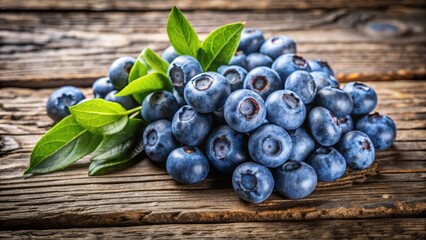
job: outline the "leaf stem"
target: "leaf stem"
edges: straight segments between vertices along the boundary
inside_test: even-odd
[[[132,115],[130,114],[136,113],[142,109],[142,106],[138,106],[138,107],[131,109],[126,112],[127,115]]]

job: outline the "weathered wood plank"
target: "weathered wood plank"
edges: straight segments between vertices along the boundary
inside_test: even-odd
[[[175,224],[155,225],[128,227],[97,228],[40,230],[31,230],[9,231],[0,232],[0,238],[9,239],[118,239],[125,237],[127,239],[203,239],[209,238],[232,239],[244,239],[253,238],[257,239],[268,238],[291,239],[312,239],[313,235],[317,239],[424,239],[426,235],[426,218],[400,218],[398,219],[345,220],[292,221],[276,222],[257,222],[237,223],[215,224]]]
[[[31,14],[16,12],[0,14],[0,87],[10,86],[29,87],[49,87],[67,84],[83,86],[89,86],[96,78],[106,75],[109,66],[114,59],[124,55],[136,56],[144,47],[150,47],[157,51],[162,51],[169,44],[165,28],[168,12],[56,12],[47,14],[35,12]],[[261,28],[267,37],[282,34],[290,36],[297,41],[299,54],[307,58],[320,58],[328,60],[335,70],[340,80],[375,80],[414,79],[426,76],[426,57],[425,10],[409,8],[397,9],[384,10],[315,10],[303,12],[293,11],[255,12],[226,12],[204,11],[186,12],[187,16],[203,39],[208,32],[219,25],[231,22],[247,20],[247,26]],[[396,30],[390,33],[373,31],[369,26],[373,22],[386,22],[392,24]]]
[[[279,0],[249,1],[234,1],[230,0],[210,1],[206,1],[188,0],[184,1],[170,0],[163,1],[137,0],[96,0],[86,1],[80,0],[68,1],[42,0],[44,1],[24,0],[0,0],[0,9],[9,10],[65,10],[118,11],[133,11],[137,10],[141,11],[154,10],[168,10],[174,5],[186,10],[202,10],[209,9],[226,11],[231,10],[270,10],[293,9],[310,9],[323,8],[327,9],[342,8],[379,8],[397,6],[403,6],[420,7],[425,6],[425,2],[413,0],[405,0],[401,1],[393,0],[389,1],[381,0],[376,1],[360,0],[349,1],[339,0],[326,1],[324,0],[319,1],[311,0],[291,0],[283,1]]]

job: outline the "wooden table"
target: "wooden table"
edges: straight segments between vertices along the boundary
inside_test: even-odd
[[[108,1],[104,0],[82,1],[40,0],[36,1],[0,0],[0,230],[0,238],[62,239],[71,238],[197,238],[208,237],[229,238],[267,237],[283,238],[404,238],[421,239],[426,237],[426,104],[426,10],[424,1],[375,1],[357,0],[351,1],[249,0],[240,2],[228,0],[213,2],[191,0],[178,3],[202,37],[215,27],[229,22],[247,21],[247,26],[261,28],[267,37],[283,34],[294,38],[298,44],[298,51],[303,57],[328,59],[341,81],[365,81],[377,90],[379,97],[378,111],[393,117],[398,127],[397,140],[392,148],[377,153],[375,164],[367,170],[347,173],[343,179],[331,184],[322,184],[307,198],[296,201],[285,199],[276,192],[265,202],[257,205],[243,202],[234,194],[229,179],[209,178],[197,186],[186,186],[175,184],[162,168],[145,159],[130,169],[100,177],[87,177],[88,160],[84,159],[65,171],[37,177],[23,178],[22,173],[28,165],[31,148],[53,123],[45,114],[45,102],[53,87],[65,85],[90,86],[95,79],[106,74],[109,65],[115,58],[126,55],[135,56],[146,46],[160,52],[168,45],[165,27],[168,12],[175,1]],[[85,88],[86,95],[91,97],[91,89]]]

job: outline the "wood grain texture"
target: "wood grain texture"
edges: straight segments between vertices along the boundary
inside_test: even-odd
[[[8,229],[89,227],[128,226],[147,224],[214,223],[235,222],[330,219],[350,219],[400,217],[417,217],[426,215],[426,106],[426,81],[392,81],[390,82],[367,82],[378,91],[379,99],[378,111],[389,115],[395,120],[398,127],[398,136],[394,147],[376,154],[376,164],[364,171],[347,172],[345,177],[335,183],[321,183],[312,195],[304,199],[294,201],[283,198],[276,191],[266,202],[259,204],[249,204],[240,200],[233,192],[229,178],[212,174],[203,183],[192,186],[186,186],[175,183],[167,174],[162,166],[158,166],[145,159],[130,169],[100,177],[87,177],[88,159],[82,160],[65,171],[42,176],[23,178],[22,173],[27,166],[31,149],[44,132],[50,127],[51,122],[45,114],[44,104],[52,89],[37,90],[13,88],[5,88],[0,91],[0,135],[16,144],[0,144],[0,228]],[[91,94],[90,89],[84,89],[87,96]]]
[[[9,239],[121,239],[124,237],[127,239],[204,239],[208,238],[221,239],[259,239],[275,237],[281,239],[312,239],[313,235],[317,239],[421,239],[426,238],[426,219],[406,218],[398,219],[345,220],[292,221],[274,222],[257,222],[237,223],[215,224],[171,224],[128,227],[62,229],[48,230],[32,230],[10,231],[0,232],[0,238]]]
[[[159,52],[169,45],[165,29],[168,11],[143,12],[64,12],[33,12],[29,14],[25,12],[7,12],[0,14],[0,87],[30,87],[34,88],[55,87],[66,84],[82,86],[90,86],[95,79],[106,75],[110,64],[116,58],[128,55],[136,57],[143,48],[150,47]],[[247,21],[247,27],[256,27],[262,29],[267,37],[283,34],[292,37],[298,44],[298,53],[306,58],[318,58],[328,60],[341,81],[360,80],[371,80],[420,79],[426,77],[426,33],[425,8],[390,8],[382,10],[350,10],[344,9],[330,10],[253,12],[239,11],[228,12],[206,11],[185,12],[188,18],[203,38],[216,27],[229,22]],[[391,31],[378,31],[370,25],[374,23],[388,23],[395,27]]]
[[[379,0],[375,1],[361,0],[346,1],[344,0],[332,0],[328,1],[324,0],[319,1],[311,0],[289,0],[285,1],[279,0],[270,0],[258,1],[250,0],[244,1],[222,0],[212,0],[208,1],[188,0],[183,1],[171,0],[160,1],[140,0],[94,0],[88,1],[80,0],[66,1],[44,0],[40,1],[30,0],[0,0],[0,9],[9,10],[58,10],[67,11],[71,10],[98,11],[133,11],[137,10],[141,11],[156,10],[170,10],[172,6],[177,5],[179,8],[187,10],[202,10],[209,9],[225,11],[236,10],[271,10],[294,9],[315,9],[322,8],[326,9],[341,8],[384,8],[397,5],[398,6],[424,7],[426,5],[423,1],[413,0],[405,0],[401,1],[393,0]]]

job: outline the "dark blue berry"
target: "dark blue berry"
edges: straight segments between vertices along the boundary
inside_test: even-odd
[[[267,117],[268,121],[281,127],[287,130],[294,130],[300,127],[303,123],[305,119],[306,115],[306,110],[305,106],[302,101],[297,94],[291,91],[287,90],[279,90],[270,94],[265,103],[267,114],[266,119]]]
[[[167,159],[166,167],[167,171],[172,178],[176,181],[183,184],[196,184],[204,180],[207,176],[209,172],[209,162],[199,149],[195,147],[182,147],[176,149],[171,152]]]
[[[283,164],[289,157],[292,152],[293,148],[293,144],[292,140],[287,131],[280,127],[276,125],[270,124],[265,124],[260,127],[250,135],[248,143],[248,148],[250,155],[254,161],[266,167],[273,168],[277,167]]]
[[[318,60],[308,60],[308,63],[312,71],[320,71],[325,73],[329,76],[334,76],[334,72],[333,71],[329,65],[326,61]]]
[[[361,83],[355,82],[350,82],[352,83],[347,83],[342,89],[350,95],[351,95],[353,102],[353,108],[351,114],[356,115],[365,115],[373,111],[376,106],[378,101],[377,96],[373,88],[369,87],[366,85]]]
[[[338,88],[339,86],[339,84],[336,79],[332,76],[330,76],[323,72],[319,71],[315,71],[310,73],[312,76],[314,80],[318,91],[326,87],[334,87]]]
[[[176,58],[180,55],[178,54],[177,54],[173,47],[174,46],[170,46],[164,50],[161,56],[163,59],[169,63],[170,63]]]
[[[348,132],[353,130],[354,128],[354,124],[351,115],[348,115],[344,117],[339,119],[339,123],[342,130],[342,135]]]
[[[229,126],[237,131],[242,132],[249,132],[255,129],[261,125],[265,119],[266,115],[266,110],[264,102],[260,96],[254,92],[246,89],[234,91],[228,98],[224,106],[224,114],[225,120]]]
[[[184,97],[187,103],[195,110],[202,113],[210,113],[214,111],[218,110],[222,108],[227,98],[231,92],[231,87],[227,79],[223,76],[218,73],[214,72],[206,72],[195,76],[189,81],[185,88],[184,93]]]
[[[139,104],[135,101],[131,95],[125,96],[115,96],[115,95],[117,92],[117,90],[114,90],[112,91],[106,95],[105,99],[106,101],[115,102],[120,104],[125,108],[128,110],[138,107]]]
[[[142,107],[142,116],[144,120],[148,122],[152,122],[161,119],[166,119],[171,121],[175,113],[179,109],[179,105],[171,92],[163,90],[151,93],[143,100]]]
[[[381,115],[377,112],[363,117],[358,121],[356,125],[356,129],[361,131],[368,135],[371,140],[373,144],[375,149],[379,150],[383,150],[389,148],[394,142],[396,138],[397,131],[396,126],[392,119],[385,115]]]
[[[314,107],[310,112],[308,118],[309,125],[313,136],[316,141],[323,146],[331,146],[337,143],[341,137],[342,131],[337,117],[333,113],[326,109],[322,107]]]
[[[278,168],[276,170],[274,174],[275,184],[276,189],[284,196],[291,199],[298,199],[303,198],[307,196],[313,192],[317,184],[317,176],[315,170],[305,162],[297,161],[287,161],[285,164]]]
[[[271,194],[274,188],[274,180],[272,175],[269,169],[261,165],[252,162],[244,163],[237,167],[233,173],[232,180],[232,184],[235,191],[240,198],[248,202],[255,203],[259,203],[265,201]]]
[[[202,142],[209,132],[212,126],[212,120],[210,115],[197,112],[192,108],[189,105],[185,105],[177,111],[173,118],[172,125],[172,131],[176,139],[181,143],[185,145],[192,146],[198,146]]]
[[[229,63],[229,65],[236,65],[242,67],[242,68],[247,69],[246,58],[246,56],[243,51],[236,51],[234,55],[231,59]]]
[[[255,68],[260,66],[271,67],[273,60],[268,56],[261,53],[250,53],[246,58],[247,70],[250,71]]]
[[[263,43],[260,49],[260,52],[266,55],[267,55],[273,59],[275,59],[284,54],[291,53],[296,53],[296,43],[290,38],[286,36],[274,36]]]
[[[183,94],[186,85],[194,76],[203,72],[202,68],[198,61],[194,58],[190,56],[179,56],[172,61],[169,66],[167,74],[168,74],[169,78],[172,82],[174,87],[179,94]]]
[[[230,83],[231,87],[231,91],[233,92],[239,89],[242,89],[243,87],[244,80],[247,74],[247,71],[243,68],[239,66],[235,65],[229,65],[231,66],[226,66],[222,67],[217,71],[229,80],[227,81]]]
[[[288,77],[285,82],[285,89],[288,90],[295,92],[300,98],[303,102],[304,104],[308,104],[312,102],[314,100],[317,90],[314,79],[310,73],[305,71],[296,71],[291,74]]]
[[[310,154],[315,148],[315,142],[308,132],[304,129],[303,128],[299,128],[293,131],[289,131],[289,133],[293,143],[293,150],[289,158],[291,160],[300,161],[304,161]]]
[[[311,69],[308,64],[306,60],[301,57],[294,54],[284,54],[277,58],[273,63],[271,68],[277,72],[282,80],[285,82],[288,76],[292,73],[298,70],[301,70],[309,72],[311,71]]]
[[[171,151],[179,147],[178,143],[175,139],[172,133],[171,128],[171,122],[167,120],[161,119],[163,120],[158,120],[149,124],[145,129],[143,135],[143,143],[145,147],[145,152],[148,157],[152,160],[158,162],[165,162]]]
[[[251,90],[260,95],[264,101],[272,92],[278,90],[283,89],[283,82],[279,76],[275,71],[268,67],[258,67],[248,72],[248,73],[244,81],[244,88]]]
[[[75,105],[81,101],[85,99],[85,97],[81,90],[75,87],[71,86],[64,86],[54,91],[49,97],[46,105],[46,109],[48,116],[56,122],[58,122],[70,114],[69,107]]]
[[[352,110],[353,106],[353,102],[351,96],[346,92],[340,89],[336,88],[326,87],[317,92],[316,96],[315,101],[317,105],[326,108],[332,112],[333,112],[336,117],[342,118],[350,114]]]
[[[256,29],[249,28],[245,28],[242,32],[238,49],[239,50],[243,51],[247,55],[254,52],[258,52],[259,49],[265,40],[263,34],[260,30]]]
[[[135,58],[129,57],[122,57],[120,58],[119,58],[113,62],[109,69],[109,78],[111,82],[115,89],[120,90],[127,86],[128,82],[128,77],[131,70],[136,60]]]
[[[315,170],[317,175],[318,181],[327,182],[333,182],[340,178],[344,175],[346,168],[346,162],[344,157],[335,148],[329,147],[327,148],[318,148],[310,157],[307,161],[308,164],[312,166]]]
[[[373,144],[368,136],[364,133],[360,131],[351,131],[342,136],[338,144],[338,149],[345,159],[348,166],[349,166],[353,169],[365,169],[369,167],[373,162],[375,158],[375,149]]]
[[[110,81],[108,77],[103,77],[105,78],[100,78],[95,81],[92,86],[94,97],[95,98],[105,98],[106,95],[110,92],[114,90],[114,87]]]

